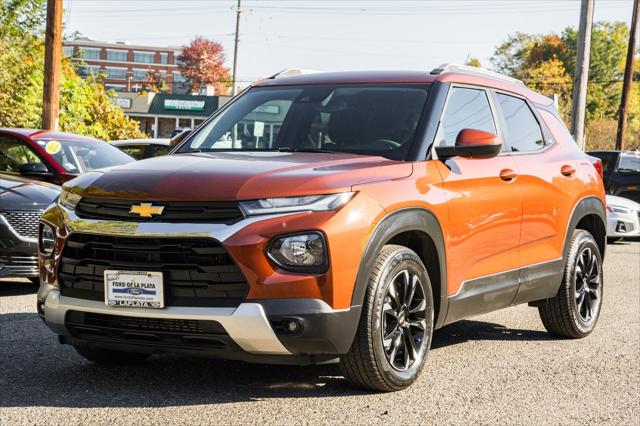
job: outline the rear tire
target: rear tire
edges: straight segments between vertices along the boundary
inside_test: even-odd
[[[539,313],[544,326],[549,333],[559,336],[570,338],[584,338],[593,331],[599,317],[602,302],[603,284],[602,260],[599,248],[593,236],[587,230],[575,229],[570,242],[563,280],[557,295],[553,298],[545,300],[539,307]]]
[[[416,253],[406,247],[394,245],[385,245],[378,255],[369,277],[361,316],[354,341],[348,353],[341,357],[340,365],[345,378],[355,386],[380,391],[394,391],[403,389],[411,385],[418,377],[424,365],[431,343],[433,327],[433,302],[431,285],[426,268]]]
[[[137,364],[146,360],[151,354],[118,351],[95,347],[88,344],[74,344],[74,347],[78,354],[91,362],[102,365],[118,365]]]

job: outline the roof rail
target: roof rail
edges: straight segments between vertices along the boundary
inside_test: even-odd
[[[322,72],[320,71],[307,69],[295,68],[289,68],[281,71],[267,78],[269,79],[273,79],[277,78],[295,76],[299,75],[312,74]]]
[[[507,82],[513,84],[521,85],[526,87],[522,81],[502,74],[480,68],[456,64],[443,64],[438,67],[431,70],[430,74],[435,75],[450,73],[458,73],[486,77]]]

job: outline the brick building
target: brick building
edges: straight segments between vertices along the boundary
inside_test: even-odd
[[[125,43],[112,43],[100,42],[88,39],[76,39],[62,42],[64,54],[78,61],[78,73],[83,76],[101,73],[106,75],[104,83],[107,88],[119,92],[136,92],[141,90],[144,82],[148,81],[150,74],[157,78],[162,77],[167,84],[170,93],[181,94],[186,93],[186,88],[185,80],[179,70],[177,58],[181,51],[181,47],[156,47],[136,45],[132,45]]]

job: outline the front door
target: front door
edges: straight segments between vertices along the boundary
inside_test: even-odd
[[[468,315],[491,311],[511,304],[517,291],[519,259],[518,254],[522,217],[522,195],[515,162],[510,156],[503,155],[489,159],[475,159],[456,157],[438,165],[441,174],[449,208],[449,223],[447,259],[449,274],[449,309],[446,321],[451,322]],[[450,91],[436,140],[436,145],[453,145],[460,130],[470,128],[486,131],[500,135],[493,114],[488,94],[484,89],[465,87],[453,87]]]

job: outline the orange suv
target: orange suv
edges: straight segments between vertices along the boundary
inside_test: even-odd
[[[433,330],[460,319],[523,303],[537,307],[546,330],[558,336],[581,338],[593,331],[601,309],[606,220],[602,179],[588,157],[579,150],[549,99],[529,90],[517,80],[479,69],[448,65],[429,72],[358,72],[276,76],[255,84],[216,113],[166,156],[140,161],[104,171],[89,172],[67,183],[56,205],[46,211],[39,226],[40,278],[37,309],[50,328],[88,360],[101,363],[140,362],[151,354],[174,351],[255,362],[305,364],[339,361],[347,379],[356,385],[384,391],[406,388],[420,375],[431,344]]]

